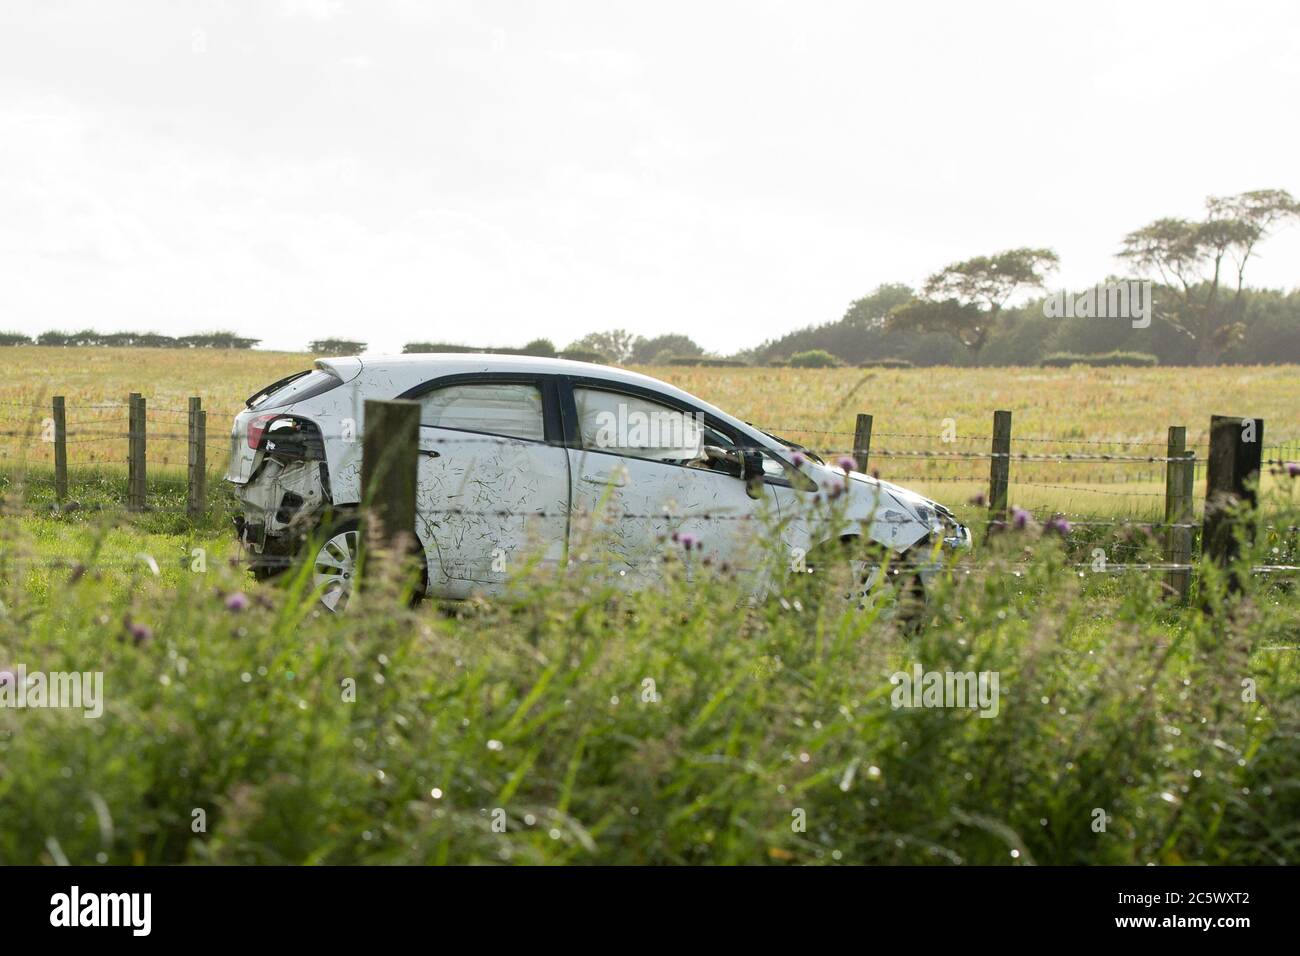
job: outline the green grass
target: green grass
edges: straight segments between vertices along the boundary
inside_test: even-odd
[[[104,672],[106,712],[96,721],[76,711],[0,709],[0,859],[10,862],[221,863],[1294,863],[1300,841],[1300,702],[1294,646],[1300,611],[1291,576],[1252,579],[1247,594],[1225,605],[1220,576],[1206,568],[1193,609],[1173,608],[1159,596],[1159,574],[1081,574],[1097,532],[1068,543],[1033,530],[999,535],[937,591],[929,625],[910,637],[881,616],[839,608],[825,575],[796,576],[762,606],[743,607],[736,582],[710,568],[688,573],[683,555],[665,542],[665,587],[629,596],[607,587],[598,567],[580,568],[562,580],[525,572],[508,599],[410,610],[381,583],[343,618],[317,611],[302,576],[259,587],[219,558],[197,574],[160,559],[159,577],[133,555],[140,549],[174,550],[191,534],[228,542],[216,529],[167,526],[178,518],[143,514],[118,527],[81,513],[0,521],[0,666]],[[996,718],[961,709],[893,707],[890,675],[920,662],[925,670],[997,672],[1002,696]],[[1246,561],[1297,562],[1293,532],[1266,532]],[[1273,527],[1298,523],[1293,500],[1273,500]],[[37,579],[13,557],[59,558]],[[1125,542],[1134,557],[1158,555],[1156,544],[1139,536]],[[233,593],[248,595],[248,607],[230,608]]]

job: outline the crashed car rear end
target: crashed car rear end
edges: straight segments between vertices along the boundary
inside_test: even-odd
[[[246,399],[246,409],[235,418],[231,439],[231,457],[225,479],[233,485],[243,511],[235,517],[236,534],[255,574],[264,578],[287,566],[333,502],[327,446],[355,431],[351,395],[341,387],[358,373],[361,363],[318,361],[314,368],[275,382]],[[310,415],[295,413],[303,402],[311,402]],[[327,434],[331,422],[337,426],[338,435]]]

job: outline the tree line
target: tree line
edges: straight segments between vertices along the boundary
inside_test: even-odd
[[[33,337],[20,332],[0,331],[0,346],[37,345],[63,347],[119,347],[251,349],[262,340],[240,336],[232,332],[218,331],[176,337],[150,332],[135,332],[127,331],[104,333],[88,329],[70,333],[50,330]]]

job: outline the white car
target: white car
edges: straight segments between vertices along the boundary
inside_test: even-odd
[[[665,547],[681,547],[692,569],[711,565],[747,575],[757,599],[775,584],[770,550],[777,535],[792,572],[818,566],[832,544],[870,539],[904,561],[913,587],[921,587],[946,550],[969,548],[971,534],[941,505],[890,483],[825,463],[814,453],[762,431],[667,383],[622,369],[570,361],[509,355],[452,353],[317,360],[314,368],[271,384],[253,396],[235,420],[228,474],[244,509],[235,524],[256,572],[266,575],[298,558],[305,542],[311,541],[313,573],[327,607],[341,610],[350,592],[356,554],[365,399],[408,399],[421,404],[416,533],[424,556],[426,594],[453,599],[500,592],[524,559],[558,569],[577,561],[600,561],[631,587],[658,579]],[[855,598],[864,597],[879,583],[868,566]]]

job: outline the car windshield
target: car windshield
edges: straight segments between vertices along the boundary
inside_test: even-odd
[[[758,429],[761,433],[794,451],[798,451],[806,457],[815,461],[821,464],[825,464],[824,459],[814,452],[802,445],[768,432]],[[751,423],[747,423],[754,427]]]

